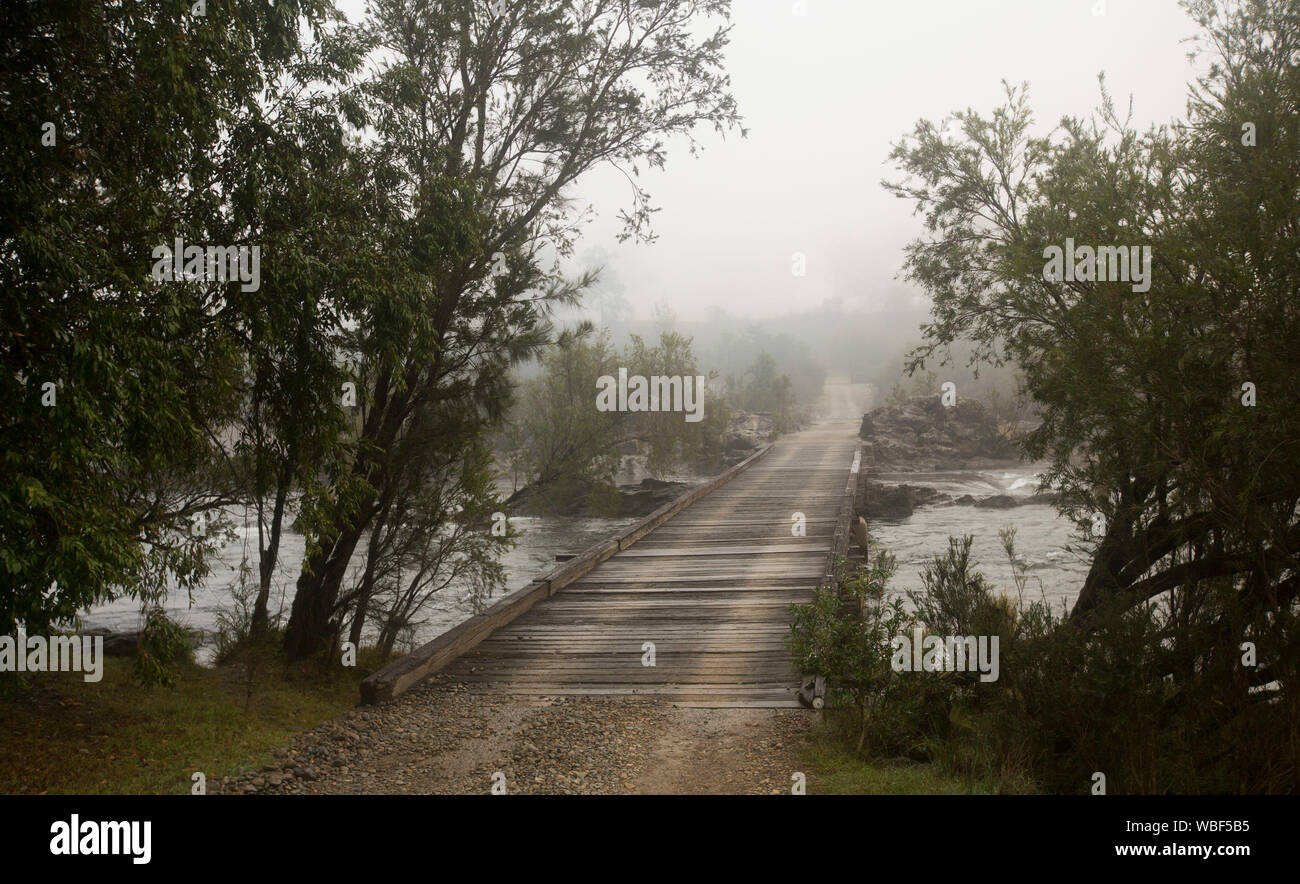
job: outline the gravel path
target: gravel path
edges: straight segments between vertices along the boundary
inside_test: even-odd
[[[648,698],[562,697],[540,701],[499,695],[468,695],[463,686],[434,677],[389,703],[353,710],[306,733],[276,753],[276,762],[263,770],[208,782],[212,793],[275,794],[491,794],[495,774],[504,774],[504,789],[508,794],[788,794],[811,713],[800,710],[688,709]]]

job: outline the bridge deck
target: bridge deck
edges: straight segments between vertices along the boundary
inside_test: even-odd
[[[630,548],[610,558],[587,575],[498,631],[446,669],[448,677],[478,691],[544,697],[586,695],[653,695],[688,706],[797,707],[797,680],[786,644],[790,603],[807,601],[822,575],[855,446],[856,422],[833,421],[781,439],[766,456],[718,490],[688,507]],[[792,537],[792,515],[800,511],[806,518],[806,536]],[[655,666],[642,665],[644,642],[655,644]]]

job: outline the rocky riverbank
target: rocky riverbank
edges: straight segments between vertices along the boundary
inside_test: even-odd
[[[910,517],[916,509],[923,506],[969,506],[981,509],[999,510],[1031,505],[1050,505],[1057,501],[1058,495],[1047,493],[1020,497],[1003,494],[997,494],[978,498],[969,494],[954,496],[923,485],[889,484],[876,481],[868,474],[860,478],[859,514],[868,519],[898,519]]]
[[[114,632],[104,627],[81,630],[77,635],[103,638],[103,652],[106,657],[134,657],[138,652],[143,633],[139,631]],[[187,629],[186,632],[192,648],[196,650],[202,646],[208,637],[201,629]]]
[[[867,450],[868,462],[874,470],[897,472],[926,472],[989,468],[1020,461],[1019,451],[1012,439],[999,431],[995,416],[977,400],[965,399],[950,407],[943,406],[939,396],[913,397],[905,403],[879,407],[864,415],[859,433]]]
[[[868,520],[909,518],[921,506],[967,506],[998,511],[1027,505],[1056,503],[1057,496],[1049,493],[1020,496],[997,494],[979,497],[968,494],[955,496],[921,484],[889,484],[874,478],[882,473],[924,473],[1006,469],[1022,463],[1014,438],[999,429],[995,416],[977,400],[968,399],[946,408],[938,396],[915,397],[904,403],[882,406],[863,416],[859,436],[863,439],[866,468],[860,477],[859,514]]]

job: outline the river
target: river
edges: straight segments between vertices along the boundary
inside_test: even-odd
[[[507,575],[505,591],[497,591],[494,598],[521,587],[556,566],[556,553],[575,553],[604,540],[637,519],[541,517],[519,517],[510,519],[512,527],[521,532],[517,546],[501,558]],[[210,576],[190,595],[175,589],[163,603],[170,617],[187,626],[209,633],[216,628],[218,612],[233,606],[233,590],[239,585],[241,566],[246,557],[252,571],[249,578],[255,581],[257,554],[256,522],[250,517],[246,523],[241,518],[236,528],[237,539],[222,546],[213,557]],[[451,587],[435,594],[419,615],[414,637],[416,645],[426,642],[475,614],[468,590]],[[272,586],[271,610],[283,609],[286,615],[305,548],[304,537],[295,533],[285,533]],[[140,627],[140,606],[136,600],[122,599],[96,607],[81,617],[86,628],[106,627],[114,631],[134,631]],[[355,574],[364,566],[364,540],[350,565]],[[203,644],[196,655],[201,663],[211,662],[211,644]]]
[[[897,520],[874,520],[868,530],[872,540],[898,557],[898,568],[890,590],[920,589],[922,568],[934,555],[946,551],[948,536],[973,535],[973,558],[996,590],[1015,600],[1015,582],[999,536],[1000,528],[1016,526],[1016,554],[1028,577],[1024,601],[1046,599],[1055,611],[1073,603],[1087,574],[1089,562],[1066,546],[1080,542],[1074,524],[1058,516],[1054,507],[1043,503],[1030,503],[1007,509],[989,509],[955,505],[919,506],[910,517]],[[968,494],[980,499],[994,494],[1028,499],[1038,487],[1038,472],[1032,464],[1003,469],[921,473],[874,473],[871,479],[890,485],[903,483],[931,487],[954,498]]]
[[[997,531],[1008,524],[1018,527],[1017,550],[1029,576],[1025,601],[1045,597],[1055,609],[1073,602],[1087,572],[1087,562],[1065,548],[1076,539],[1074,526],[1057,516],[1052,506],[1035,503],[1008,509],[985,509],[968,506],[924,506],[900,521],[877,520],[868,528],[873,540],[896,555],[900,566],[890,587],[895,592],[921,588],[921,569],[930,557],[945,550],[948,536],[974,535],[974,554],[982,571],[998,590],[1014,597],[1015,585]],[[555,566],[557,553],[576,553],[602,541],[637,519],[555,517],[513,517],[510,524],[522,533],[517,546],[503,557],[507,586],[494,597],[522,587]],[[241,565],[247,559],[251,577],[256,572],[257,542],[256,523],[239,512],[227,513],[237,523],[235,540],[222,546],[213,558],[211,575],[191,595],[175,590],[164,602],[169,615],[186,626],[210,632],[216,627],[218,612],[232,607],[232,590],[239,584]],[[965,494],[980,498],[998,494],[1028,498],[1037,488],[1038,476],[1032,464],[996,470],[873,475],[876,482],[930,486],[955,498]],[[468,590],[451,586],[435,595],[421,613],[413,637],[414,645],[426,642],[475,614]],[[869,408],[874,393],[869,386],[829,380],[818,408],[822,417],[854,420]],[[287,611],[304,552],[303,536],[286,532],[273,582],[271,609]],[[115,631],[132,631],[140,628],[139,602],[123,599],[91,609],[82,619],[86,628],[106,627]],[[637,482],[645,471],[632,464],[619,481]],[[198,655],[201,662],[211,661],[211,647],[204,645]],[[364,565],[360,551],[351,564],[355,573]],[[667,478],[700,480],[696,477],[673,476]]]

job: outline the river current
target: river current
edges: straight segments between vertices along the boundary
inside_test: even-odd
[[[505,589],[495,592],[494,599],[523,586],[555,566],[557,553],[577,553],[607,538],[636,519],[537,517],[511,518],[511,526],[521,533],[516,547],[501,558],[507,575]],[[234,589],[239,585],[241,566],[246,557],[251,573],[248,580],[256,582],[257,544],[256,523],[250,515],[248,522],[238,519],[235,540],[222,546],[213,558],[211,572],[201,586],[188,596],[183,590],[173,590],[164,605],[170,617],[187,626],[209,633],[216,628],[218,611],[232,607]],[[415,645],[428,641],[475,614],[468,589],[451,586],[435,594],[417,618],[421,621],[413,632]],[[288,612],[305,547],[303,536],[288,531],[283,537],[278,566],[272,582],[271,610]],[[114,631],[135,631],[141,623],[139,602],[129,599],[121,599],[89,610],[81,619],[86,628],[106,627]],[[364,539],[351,563],[351,577],[364,567]],[[198,659],[206,663],[212,656],[208,645],[199,648]]]
[[[1036,502],[1005,509],[950,505],[929,505],[916,509],[912,516],[898,520],[874,520],[868,529],[871,540],[896,555],[899,567],[889,588],[894,591],[921,589],[923,565],[947,549],[947,538],[973,535],[972,558],[996,590],[1015,600],[1016,588],[1009,562],[998,533],[1007,526],[1015,526],[1017,560],[1029,579],[1024,592],[1025,602],[1046,599],[1058,613],[1062,605],[1072,605],[1088,572],[1089,561],[1067,547],[1081,545],[1077,529],[1049,504]],[[967,494],[979,499],[998,494],[1028,500],[1038,487],[1039,475],[1032,464],[1001,469],[922,473],[874,473],[872,479],[888,485],[906,484],[930,487],[956,498]]]
[[[973,535],[977,566],[999,591],[1015,598],[1015,583],[997,532],[1009,524],[1017,527],[1017,554],[1029,577],[1024,600],[1046,598],[1055,610],[1074,602],[1087,571],[1087,562],[1066,547],[1079,539],[1073,525],[1058,517],[1052,505],[1028,503],[1005,510],[949,505],[923,506],[903,520],[876,520],[868,527],[872,540],[896,555],[899,567],[890,588],[895,592],[920,588],[922,567],[932,556],[946,550],[948,536]],[[555,517],[513,517],[510,524],[521,533],[517,546],[503,557],[507,585],[493,597],[520,588],[556,565],[556,554],[576,553],[602,541],[637,519]],[[227,513],[236,524],[236,540],[223,545],[214,556],[210,576],[191,594],[174,590],[163,605],[171,616],[182,624],[209,632],[216,628],[218,611],[232,607],[232,589],[239,585],[241,564],[247,560],[250,580],[256,572],[257,535],[255,522],[241,511]],[[929,486],[954,498],[969,494],[978,499],[999,494],[1028,499],[1038,487],[1038,475],[1034,465],[1019,465],[1004,469],[922,473],[878,473],[871,478],[882,483]],[[467,588],[452,586],[434,595],[421,614],[411,639],[413,646],[426,642],[476,613]],[[286,532],[272,586],[271,609],[287,612],[304,552],[303,536]],[[874,393],[868,386],[828,382],[818,409],[823,417],[846,419],[860,417],[869,407]],[[123,599],[91,609],[81,618],[86,628],[106,627],[115,631],[132,631],[140,627],[139,602]],[[633,469],[619,481],[636,482],[642,475]],[[361,551],[351,562],[354,573],[364,565]],[[211,658],[208,646],[199,649],[200,662]]]

